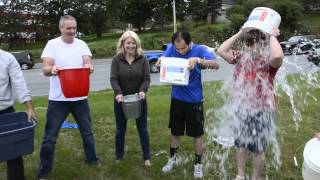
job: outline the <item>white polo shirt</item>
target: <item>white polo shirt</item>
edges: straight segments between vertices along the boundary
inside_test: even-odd
[[[85,42],[79,39],[75,38],[72,44],[67,43],[63,42],[62,38],[60,37],[48,41],[42,53],[41,58],[52,58],[55,66],[59,68],[70,67],[83,67],[84,63],[83,56],[92,56],[90,50]],[[66,98],[63,94],[61,87],[60,80],[58,76],[51,76],[50,79],[49,100],[58,101],[75,101],[82,100],[87,98],[87,96],[80,97],[74,98]]]

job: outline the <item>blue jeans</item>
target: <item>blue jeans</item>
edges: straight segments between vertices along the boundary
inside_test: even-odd
[[[56,140],[60,129],[62,124],[66,118],[69,113],[71,113],[79,126],[79,129],[82,136],[83,146],[87,162],[93,162],[99,159],[96,155],[94,139],[93,132],[91,126],[91,119],[90,112],[87,99],[83,100],[77,101],[53,101],[49,100],[47,114],[47,119],[45,127],[45,132],[41,147],[40,156],[40,165],[38,173],[39,177],[47,176],[48,173],[52,170],[54,157]]]
[[[126,132],[128,119],[126,119],[123,112],[121,103],[119,103],[115,101],[114,104],[114,108],[116,123],[116,134],[115,138],[116,150],[116,158],[120,160],[123,159],[124,153],[125,134]],[[143,100],[141,104],[141,116],[137,119],[136,120],[136,124],[139,134],[141,146],[143,153],[143,159],[146,160],[150,159],[150,149],[149,136],[147,128],[147,104],[146,100]]]

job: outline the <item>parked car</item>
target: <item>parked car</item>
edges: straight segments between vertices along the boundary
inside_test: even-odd
[[[158,58],[162,56],[164,51],[160,50],[152,50],[148,51],[144,51],[144,55],[145,55],[147,60],[148,60],[150,68],[150,72],[153,73],[157,73],[159,72],[159,68],[160,67],[156,66],[156,61],[157,63]]]
[[[11,52],[11,53],[16,59],[20,65],[21,69],[23,70],[32,69],[35,64],[35,62],[31,53],[25,51],[22,51],[18,52]]]
[[[158,59],[162,56],[164,52],[168,47],[172,46],[171,42],[166,44],[163,44],[162,49],[163,50],[156,50],[148,51],[144,51],[144,55],[145,55],[149,63],[150,67],[150,72],[152,73],[156,73],[160,72],[160,70],[158,66],[156,66],[156,63]],[[215,49],[207,46],[205,45],[201,45],[208,49],[208,51],[214,53]]]
[[[152,73],[156,73],[160,72],[160,70],[158,66],[156,66],[156,63],[157,61],[163,54],[168,47],[171,46],[171,43],[167,43],[169,44],[163,44],[162,46],[162,50],[156,50],[144,51],[144,55],[145,55],[149,63],[150,67],[150,72]]]
[[[286,55],[290,55],[293,54],[293,50],[295,53],[298,49],[296,47],[298,44],[309,41],[311,41],[316,37],[313,35],[303,35],[299,36],[294,36],[290,37],[287,41],[280,42],[281,48],[282,46],[283,51]]]
[[[320,49],[316,49],[315,51],[309,53],[307,56],[308,61],[313,63],[318,66],[319,66],[320,60]]]

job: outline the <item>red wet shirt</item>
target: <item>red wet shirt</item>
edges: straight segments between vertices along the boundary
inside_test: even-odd
[[[240,99],[245,102],[249,102],[254,108],[263,109],[275,109],[275,96],[273,90],[273,81],[276,74],[279,68],[272,67],[269,63],[269,57],[264,57],[260,56],[254,57],[251,55],[244,53],[235,53],[233,61],[236,66],[234,72],[233,76],[234,76],[236,90]]]

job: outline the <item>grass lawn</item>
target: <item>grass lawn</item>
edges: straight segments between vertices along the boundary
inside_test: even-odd
[[[320,31],[319,26],[320,28],[320,13],[312,13],[314,14],[310,13],[312,14],[306,14],[304,18],[306,20],[301,23],[303,24],[309,29],[319,33]]]
[[[164,175],[161,171],[162,166],[166,163],[169,144],[169,132],[168,125],[170,94],[170,86],[150,87],[148,94],[149,113],[148,122],[152,154],[152,167],[148,168],[144,168],[138,133],[136,129],[134,120],[129,120],[126,136],[125,155],[124,159],[120,162],[115,162],[114,148],[115,122],[113,110],[113,91],[91,92],[89,99],[95,136],[97,153],[102,159],[102,163],[101,167],[95,167],[84,165],[84,156],[80,134],[77,129],[61,129],[56,146],[56,154],[53,172],[49,175],[51,180],[93,180],[116,179],[193,179],[193,147],[191,138],[182,138],[182,142],[179,150],[179,154],[184,157],[185,161],[171,173]],[[270,179],[302,179],[301,174],[301,169],[303,145],[312,137],[314,133],[320,130],[319,119],[320,114],[318,102],[311,101],[304,108],[302,113],[303,121],[301,122],[298,131],[292,120],[292,113],[288,97],[283,94],[278,98],[279,102],[278,135],[278,140],[281,150],[281,158],[282,164],[279,170],[274,169],[272,163],[270,154],[267,158],[267,167],[265,171]],[[47,97],[34,98],[34,102],[39,120],[36,130],[35,141],[35,150],[33,154],[24,157],[25,163],[25,172],[28,180],[35,179],[37,172],[39,161],[39,151],[44,129],[46,106],[47,108]],[[208,110],[219,108],[223,102],[218,94],[221,84],[220,82],[204,83],[205,91],[205,111],[208,116]],[[204,147],[205,154],[211,154],[211,152],[222,152],[226,151],[230,152],[226,160],[226,166],[228,174],[232,177],[235,176],[235,170],[234,149],[227,150],[222,148],[217,145],[212,144]],[[218,165],[220,163],[214,158],[205,158],[203,161],[207,163],[210,162],[212,166],[205,170],[205,179],[221,179],[219,174],[221,170]],[[6,169],[5,163],[0,163],[0,179],[5,179]],[[296,152],[300,168],[293,167],[293,156]],[[309,89],[308,91],[319,99],[320,95],[319,89]],[[17,110],[25,110],[21,104],[15,106]],[[157,156],[155,154],[160,151],[166,151],[167,153]],[[210,116],[205,119],[215,119]],[[72,121],[72,117],[67,118]],[[208,126],[209,121],[206,121]],[[247,169],[248,173],[251,171]]]

